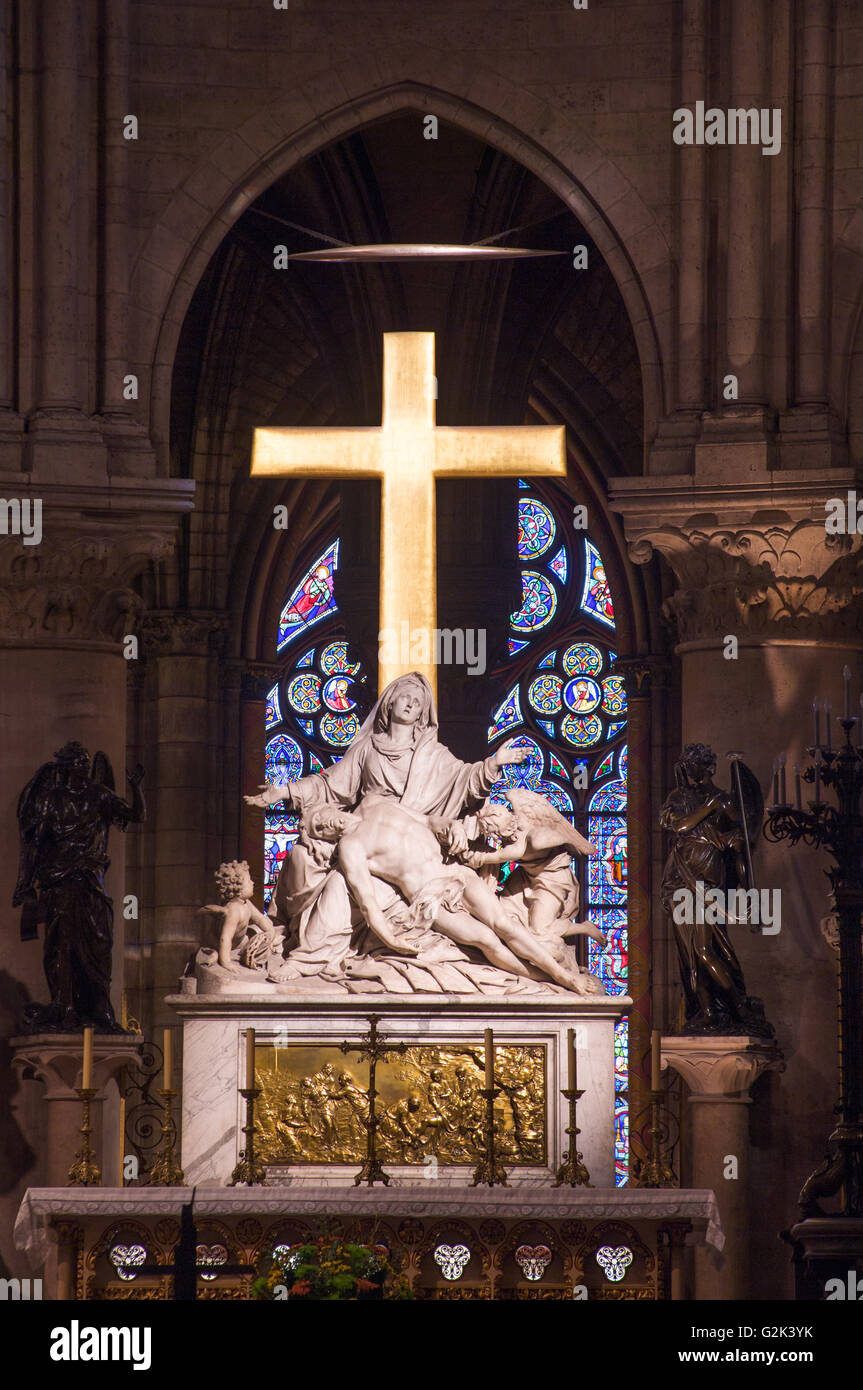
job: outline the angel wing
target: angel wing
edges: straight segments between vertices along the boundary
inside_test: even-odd
[[[55,783],[56,763],[49,762],[42,765],[26,785],[19,796],[17,811],[20,838],[19,873],[13,896],[13,906],[23,903],[24,909],[21,922],[21,940],[36,939],[39,916],[38,904],[34,909],[32,894],[38,869],[39,832],[43,821],[45,800]]]
[[[764,807],[764,798],[760,783],[750,768],[741,759],[735,759],[740,776],[740,790],[742,794],[743,812],[750,846],[754,847],[757,843],[763,819]],[[738,789],[735,774],[732,768],[732,793],[736,798]]]
[[[544,796],[524,788],[508,788],[506,794],[519,820],[554,831],[560,837],[559,842],[581,855],[588,856],[597,853],[597,847],[583,837],[556,809]]]
[[[96,783],[104,786],[111,791],[115,791],[115,779],[110,761],[104,751],[97,751],[92,759],[91,780]]]

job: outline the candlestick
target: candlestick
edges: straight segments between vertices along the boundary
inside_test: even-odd
[[[92,1086],[93,1044],[93,1026],[84,1027],[83,1036],[82,1090],[89,1090]]]
[[[779,805],[779,786],[778,757],[773,762],[773,805]]]
[[[658,1092],[661,1088],[661,1032],[655,1029],[651,1033],[651,1091]]]
[[[826,743],[826,747],[829,751],[832,747],[831,736],[831,723],[832,703],[828,698],[824,703]]]
[[[814,798],[816,803],[820,803],[820,779],[822,759],[820,749],[817,749],[815,754],[814,763]]]
[[[494,1053],[493,1030],[489,1028],[484,1030],[485,1068],[485,1085],[486,1089],[490,1089],[494,1087]]]
[[[844,696],[844,719],[850,720],[850,690],[851,672],[850,667],[846,664],[843,668]]]
[[[166,1092],[172,1090],[172,1032],[171,1028],[165,1028],[163,1032],[163,1088]]]
[[[573,1090],[577,1089],[577,1057],[575,1041],[575,1030],[570,1027],[567,1031],[568,1067],[568,1089]]]
[[[800,769],[799,763],[794,763],[796,806],[798,810],[802,810],[802,795]]]
[[[814,746],[819,746],[820,742],[820,708],[817,696],[813,701],[812,707],[814,723]]]
[[[250,1090],[254,1089],[255,1085],[255,1031],[252,1027],[246,1030],[246,1084],[245,1089]]]
[[[781,753],[779,757],[780,791],[780,804],[787,805],[786,782],[786,753]]]

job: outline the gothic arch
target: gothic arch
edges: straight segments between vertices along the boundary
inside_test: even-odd
[[[143,360],[136,363],[140,377],[149,381],[150,429],[163,473],[169,471],[168,453],[171,376],[180,329],[192,295],[215,250],[231,226],[272,182],[322,147],[398,110],[434,111],[517,160],[548,185],[577,216],[602,253],[621,293],[636,339],[644,384],[644,439],[649,442],[663,413],[665,396],[658,324],[667,316],[669,247],[654,215],[613,163],[585,133],[576,151],[566,125],[550,106],[526,91],[512,93],[509,83],[506,107],[532,134],[522,133],[492,107],[501,96],[491,73],[476,71],[468,83],[471,99],[408,79],[332,105],[329,93],[344,94],[346,73],[338,71],[265,108],[222,141],[186,180],[141,248],[132,278],[131,308],[138,321]],[[437,77],[454,65],[443,55],[434,55]],[[363,79],[354,72],[352,86]]]

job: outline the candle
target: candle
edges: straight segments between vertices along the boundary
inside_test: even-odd
[[[661,1032],[655,1029],[651,1033],[651,1089],[658,1092],[661,1088]]]
[[[844,720],[850,720],[850,690],[851,672],[850,667],[846,664],[843,668],[844,694]]]
[[[787,805],[786,784],[786,756],[783,752],[779,757],[780,791],[780,804],[784,806]]]
[[[577,1058],[575,1038],[575,1030],[570,1027],[567,1031],[568,1065],[568,1089],[573,1091],[577,1089]]]
[[[249,1027],[246,1031],[246,1080],[245,1089],[250,1090],[254,1089],[255,1085],[255,1030]]]
[[[813,707],[812,705],[814,724],[814,745],[817,747],[820,743],[820,711],[819,702],[817,696],[813,701]]]
[[[488,1028],[484,1030],[485,1074],[485,1089],[490,1090],[494,1088],[494,1046],[492,1029]]]
[[[172,1089],[172,1028],[165,1028],[163,1034],[163,1090],[168,1091]]]
[[[83,1033],[82,1089],[92,1089],[93,1049],[93,1026],[86,1026]]]
[[[795,763],[794,767],[796,802],[796,807],[798,810],[802,809],[802,795],[800,769],[799,763]]]
[[[829,751],[832,747],[831,738],[831,723],[832,703],[828,698],[824,703],[824,707],[826,731],[826,746]]]
[[[779,786],[778,759],[774,759],[773,764],[773,805],[779,805]]]

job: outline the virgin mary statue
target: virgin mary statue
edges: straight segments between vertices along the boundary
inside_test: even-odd
[[[325,805],[352,811],[380,798],[392,798],[414,813],[450,820],[478,810],[505,765],[524,761],[525,749],[502,748],[494,755],[472,765],[458,760],[438,739],[438,722],[431,688],[425,677],[416,672],[397,678],[383,692],[341,760],[329,768],[284,786],[267,786],[257,795],[244,798],[251,805],[268,807],[284,800],[307,821],[310,812]],[[335,862],[324,861],[301,837],[285,860],[273,892],[269,915],[287,927],[286,964],[280,977],[321,976],[323,981],[345,982],[344,962],[356,954],[351,938],[364,921]],[[375,893],[385,913],[406,905],[393,888],[375,878]]]

